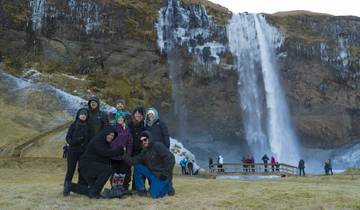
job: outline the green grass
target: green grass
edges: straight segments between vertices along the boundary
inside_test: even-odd
[[[43,158],[18,160],[14,159],[0,159],[0,209],[117,209],[121,208],[126,209],[305,209],[360,209],[359,196],[360,176],[353,177],[346,175],[322,176],[294,177],[283,178],[279,180],[246,181],[234,180],[222,180],[208,179],[184,176],[174,176],[174,183],[176,191],[175,196],[155,200],[136,196],[128,197],[123,199],[101,200],[91,200],[83,196],[73,194],[66,198],[62,197],[62,186],[65,170],[65,161],[60,159]]]

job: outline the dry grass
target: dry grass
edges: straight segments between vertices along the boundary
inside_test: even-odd
[[[276,180],[250,181],[205,179],[199,178],[175,176],[174,183],[177,194],[173,197],[167,197],[155,200],[136,196],[128,197],[123,199],[101,200],[91,200],[86,197],[72,194],[70,197],[64,198],[61,193],[65,167],[65,160],[46,158],[38,159],[0,159],[0,209],[117,209],[121,208],[130,209],[360,209],[360,190],[360,176],[353,177],[345,175],[304,177],[306,178],[293,177]]]

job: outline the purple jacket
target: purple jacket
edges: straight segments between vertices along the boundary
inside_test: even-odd
[[[124,130],[122,126],[117,125],[116,127],[116,131],[118,134],[116,138],[111,142],[111,147],[113,148],[117,148],[121,146],[125,147],[126,149],[126,153],[131,157],[133,144],[131,133],[129,128],[127,126]],[[115,157],[111,159],[117,160],[121,160],[121,158],[119,157]]]

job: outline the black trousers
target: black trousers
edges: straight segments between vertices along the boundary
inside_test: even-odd
[[[85,179],[89,186],[89,193],[95,195],[99,194],[106,183],[110,177],[112,173],[112,170],[109,164],[106,164],[98,162],[80,161],[80,170],[84,178]]]
[[[299,175],[300,177],[302,173],[304,177],[305,175],[305,173],[304,168],[299,168]]]
[[[79,151],[75,151],[69,150],[67,157],[67,170],[65,178],[65,181],[67,181],[71,182],[73,178],[74,172],[75,172],[76,166],[79,162],[80,158],[83,153]],[[87,183],[81,174],[79,170],[78,171],[78,175],[79,173],[78,180],[77,184],[87,185]]]
[[[131,166],[130,166],[124,162],[126,161],[120,160],[111,160],[111,165],[113,173],[118,173],[125,174],[124,186],[125,188],[129,188],[129,184],[131,180]]]

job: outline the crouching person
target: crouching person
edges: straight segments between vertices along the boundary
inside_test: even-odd
[[[88,184],[87,188],[82,185],[75,184],[71,184],[71,191],[77,193],[86,195],[92,198],[101,198],[100,194],[102,189],[108,180],[112,173],[111,167],[109,163],[111,158],[114,157],[123,155],[125,149],[121,147],[114,149],[112,149],[110,145],[113,140],[118,134],[112,126],[107,126],[96,135],[90,142],[85,152],[82,156],[79,164],[80,168],[80,172]]]
[[[160,198],[166,195],[170,191],[171,185],[170,185],[172,174],[173,168],[175,163],[175,159],[173,155],[169,150],[163,143],[159,142],[153,142],[151,138],[151,134],[147,131],[143,131],[140,136],[140,140],[142,144],[143,149],[140,154],[132,158],[128,155],[124,155],[124,160],[129,164],[134,165],[134,179],[136,191],[141,195],[146,195],[147,191],[145,188],[145,179],[149,179],[150,186],[149,193],[152,198]]]

